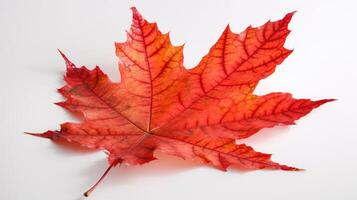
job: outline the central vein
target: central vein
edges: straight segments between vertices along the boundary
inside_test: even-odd
[[[139,25],[140,35],[142,39],[144,48],[145,59],[145,63],[146,62],[149,75],[150,91],[150,96],[149,111],[149,115],[147,128],[147,132],[148,134],[151,130],[152,113],[153,101],[153,83],[152,79],[151,68],[149,60],[149,57],[147,51],[147,44],[145,39],[142,25],[142,21],[139,21]]]

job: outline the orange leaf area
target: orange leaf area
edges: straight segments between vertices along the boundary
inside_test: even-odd
[[[61,124],[61,129],[33,135],[54,139],[63,139],[90,148],[103,149],[108,155],[110,168],[120,163],[132,165],[147,163],[155,159],[153,152],[157,151],[187,159],[195,159],[212,165],[222,170],[234,164],[250,169],[265,169],[299,170],[294,168],[271,161],[270,154],[261,153],[244,144],[237,144],[235,140],[249,137],[262,129],[279,125],[290,125],[316,108],[332,99],[313,101],[309,99],[294,99],[291,94],[276,92],[260,96],[253,94],[258,82],[272,74],[277,66],[293,51],[283,47],[289,32],[288,25],[294,13],[289,13],[280,20],[266,23],[259,27],[249,27],[239,34],[233,33],[228,25],[217,41],[196,67],[187,70],[183,65],[183,46],[173,46],[170,41],[169,34],[162,34],[155,23],[151,23],[144,19],[136,9],[132,7],[133,17],[131,28],[127,33],[127,41],[115,44],[117,55],[120,61],[119,67],[121,78],[120,83],[112,82],[104,72],[98,67],[91,70],[84,66],[79,68],[74,64],[61,52],[67,66],[67,71],[65,77],[66,85],[58,90],[67,99],[57,104],[71,112],[83,116],[83,122],[79,123],[68,122]]]

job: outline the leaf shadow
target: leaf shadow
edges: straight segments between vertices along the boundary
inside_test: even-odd
[[[106,178],[101,187],[105,187],[108,185],[117,185],[134,184],[135,182],[139,182],[143,180],[151,177],[170,176],[176,174],[194,170],[199,168],[203,168],[215,170],[216,172],[228,175],[233,173],[237,175],[241,175],[246,173],[256,171],[254,170],[250,170],[236,165],[229,167],[228,172],[224,172],[217,169],[210,165],[203,164],[198,161],[194,160],[184,160],[180,158],[173,156],[167,155],[160,153],[156,153],[155,155],[158,159],[151,162],[143,165],[133,166],[126,166],[114,167]],[[104,170],[108,167],[108,163],[104,160],[98,160],[97,162],[90,166],[81,173],[80,177],[86,177],[85,185],[90,186],[99,179]]]
[[[188,160],[184,160],[176,157],[167,155],[160,153],[155,153],[156,158],[158,159],[144,165],[132,166],[125,166],[115,167],[111,170],[110,174],[106,179],[105,184],[114,185],[130,184],[137,181],[141,179],[145,179],[149,177],[168,176],[179,173],[196,169],[202,167],[201,163],[197,161]],[[98,161],[83,171],[82,175],[86,177],[90,177],[88,181],[89,185],[96,181],[100,176],[103,171],[109,166],[106,160],[98,160]]]

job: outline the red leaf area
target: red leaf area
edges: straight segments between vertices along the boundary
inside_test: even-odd
[[[54,139],[63,139],[90,148],[104,149],[109,158],[109,169],[119,163],[133,165],[146,163],[155,159],[153,152],[157,151],[187,159],[195,159],[212,165],[222,170],[226,170],[228,166],[235,164],[248,169],[265,169],[299,170],[294,168],[271,161],[270,154],[261,153],[244,144],[237,144],[235,140],[249,137],[262,129],[279,125],[291,125],[296,120],[323,104],[333,99],[313,101],[309,99],[295,99],[288,93],[275,92],[260,96],[254,95],[253,92],[259,81],[273,73],[275,69],[292,51],[283,47],[289,32],[288,25],[294,13],[290,13],[280,20],[266,23],[259,27],[249,27],[239,34],[233,33],[228,26],[218,40],[194,69],[186,69],[183,65],[183,46],[173,46],[170,41],[169,34],[162,34],[155,23],[150,23],[143,18],[136,9],[132,7],[133,17],[131,28],[127,33],[127,42],[116,43],[116,53],[120,61],[119,67],[122,81],[118,83],[111,82],[107,75],[103,73],[99,67],[90,70],[84,66],[78,68],[61,52],[67,66],[67,72],[64,78],[67,84],[58,91],[67,99],[57,104],[71,112],[82,115],[85,121],[79,123],[63,122],[59,131],[50,131],[33,135]],[[86,193],[87,196],[95,186]]]

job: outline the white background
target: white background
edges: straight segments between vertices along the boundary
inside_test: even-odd
[[[60,48],[77,64],[92,67],[98,64],[115,81],[120,81],[114,49],[114,41],[123,41],[131,21],[130,7],[135,5],[149,21],[156,21],[163,32],[170,31],[173,44],[186,43],[184,64],[188,67],[195,66],[216,40],[229,22],[234,32],[240,32],[250,24],[258,26],[270,19],[280,19],[288,12],[297,10],[290,27],[292,31],[285,46],[296,50],[268,79],[262,81],[256,92],[262,94],[274,91],[292,92],[296,98],[337,98],[339,101],[326,104],[299,121],[297,126],[285,127],[264,130],[244,142],[263,152],[272,153],[275,161],[307,169],[303,172],[267,171],[240,171],[232,169],[225,173],[198,163],[158,154],[161,159],[142,166],[114,169],[89,199],[142,199],[151,200],[170,199],[174,200],[191,199],[287,199],[291,200],[312,199],[357,199],[357,155],[356,110],[357,64],[356,60],[357,14],[355,1],[254,1],[250,0],[214,1],[179,0],[175,1],[126,1],[122,0],[104,1],[72,0],[50,1],[46,0],[16,1],[0,0],[0,148],[0,199],[9,200],[79,200],[84,191],[98,179],[107,166],[106,154],[56,144],[51,141],[23,135],[23,131],[38,132],[58,128],[58,123],[77,120],[53,103],[63,100],[55,89],[64,84],[62,78],[65,68],[56,48]]]

